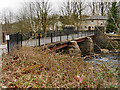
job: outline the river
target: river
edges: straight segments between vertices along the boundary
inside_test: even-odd
[[[114,69],[118,68],[118,66],[120,62],[120,52],[116,52],[118,53],[112,53],[102,54],[95,56],[91,59],[87,60],[84,61],[89,62],[96,64],[97,63],[98,64],[102,64],[100,65],[104,64],[106,67]]]

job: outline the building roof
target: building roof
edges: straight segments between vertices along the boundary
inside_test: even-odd
[[[85,18],[82,20],[107,20],[107,16],[90,16],[92,17]]]

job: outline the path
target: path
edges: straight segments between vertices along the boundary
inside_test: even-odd
[[[2,85],[2,53],[5,52],[6,52],[7,45],[0,45],[0,89]]]

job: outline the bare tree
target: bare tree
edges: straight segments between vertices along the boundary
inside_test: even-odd
[[[108,2],[103,1],[105,0],[102,0],[98,1],[94,2],[94,1],[89,3],[89,6],[91,10],[90,9],[91,15],[95,16],[96,15],[106,16],[108,12],[108,8],[109,8],[111,4],[112,3],[108,1]]]
[[[85,2],[82,2],[82,0],[76,0],[78,1],[73,0],[75,1],[70,1],[68,0],[67,2],[63,2],[63,4],[60,8],[60,13],[62,17],[62,19],[63,19],[65,24],[73,24],[79,20],[77,19],[81,19],[82,17],[83,10],[85,10]]]
[[[7,33],[11,33],[12,31],[12,24],[14,20],[14,18],[13,20],[14,16],[12,12],[8,9],[4,9],[3,13],[1,15],[1,20],[3,24],[3,30],[7,32]]]
[[[26,26],[26,28],[29,28],[29,31],[36,32],[42,30],[45,32],[46,32],[46,30],[49,20],[48,18],[51,13],[52,8],[51,7],[51,6],[48,1],[42,0],[44,1],[41,1],[37,0],[37,1],[26,3],[23,4],[24,9],[23,7],[21,10],[20,15],[18,15],[18,21],[20,22],[24,22],[24,23]],[[24,26],[23,24],[22,26]]]
[[[34,2],[35,9],[35,13],[37,17],[37,22],[39,26],[41,23],[41,27],[44,32],[46,32],[46,29],[49,23],[49,15],[51,14],[52,10],[52,8],[49,2],[47,1],[42,0],[44,1],[40,2],[37,2],[39,1]]]
[[[70,1],[68,0],[68,2],[63,2],[63,4],[60,8],[60,12],[61,16],[60,18],[61,22],[65,25],[67,24],[74,25],[77,27],[78,27],[78,23],[80,23],[80,19],[82,19],[83,13],[87,5],[86,0],[83,2],[83,0],[76,0]]]

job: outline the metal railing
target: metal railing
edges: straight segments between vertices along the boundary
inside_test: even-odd
[[[9,45],[10,49],[15,48],[19,48],[23,46],[21,45],[34,46],[39,46],[50,43],[56,42],[60,41],[59,42],[66,40],[74,40],[76,38],[81,38],[94,35],[94,30],[89,30],[83,31],[73,30],[72,32],[70,31],[60,31],[54,32],[56,31],[44,33],[29,33],[23,34],[19,33],[11,34],[10,36],[10,40],[9,44],[11,45]],[[5,42],[4,39],[3,41]]]
[[[34,38],[32,39],[29,38],[27,41],[23,41],[23,46],[24,45],[31,46],[39,46],[50,43],[56,42],[60,41],[59,42],[66,40],[72,40],[76,38],[80,38],[85,37],[92,35],[94,35],[94,30],[91,30],[87,31],[78,31],[70,33],[69,31],[69,33],[62,31],[56,32],[58,33],[52,32],[44,34],[38,33],[37,35],[33,34],[32,36],[28,36]],[[23,40],[25,39],[23,35]],[[35,37],[36,36],[38,37]]]

